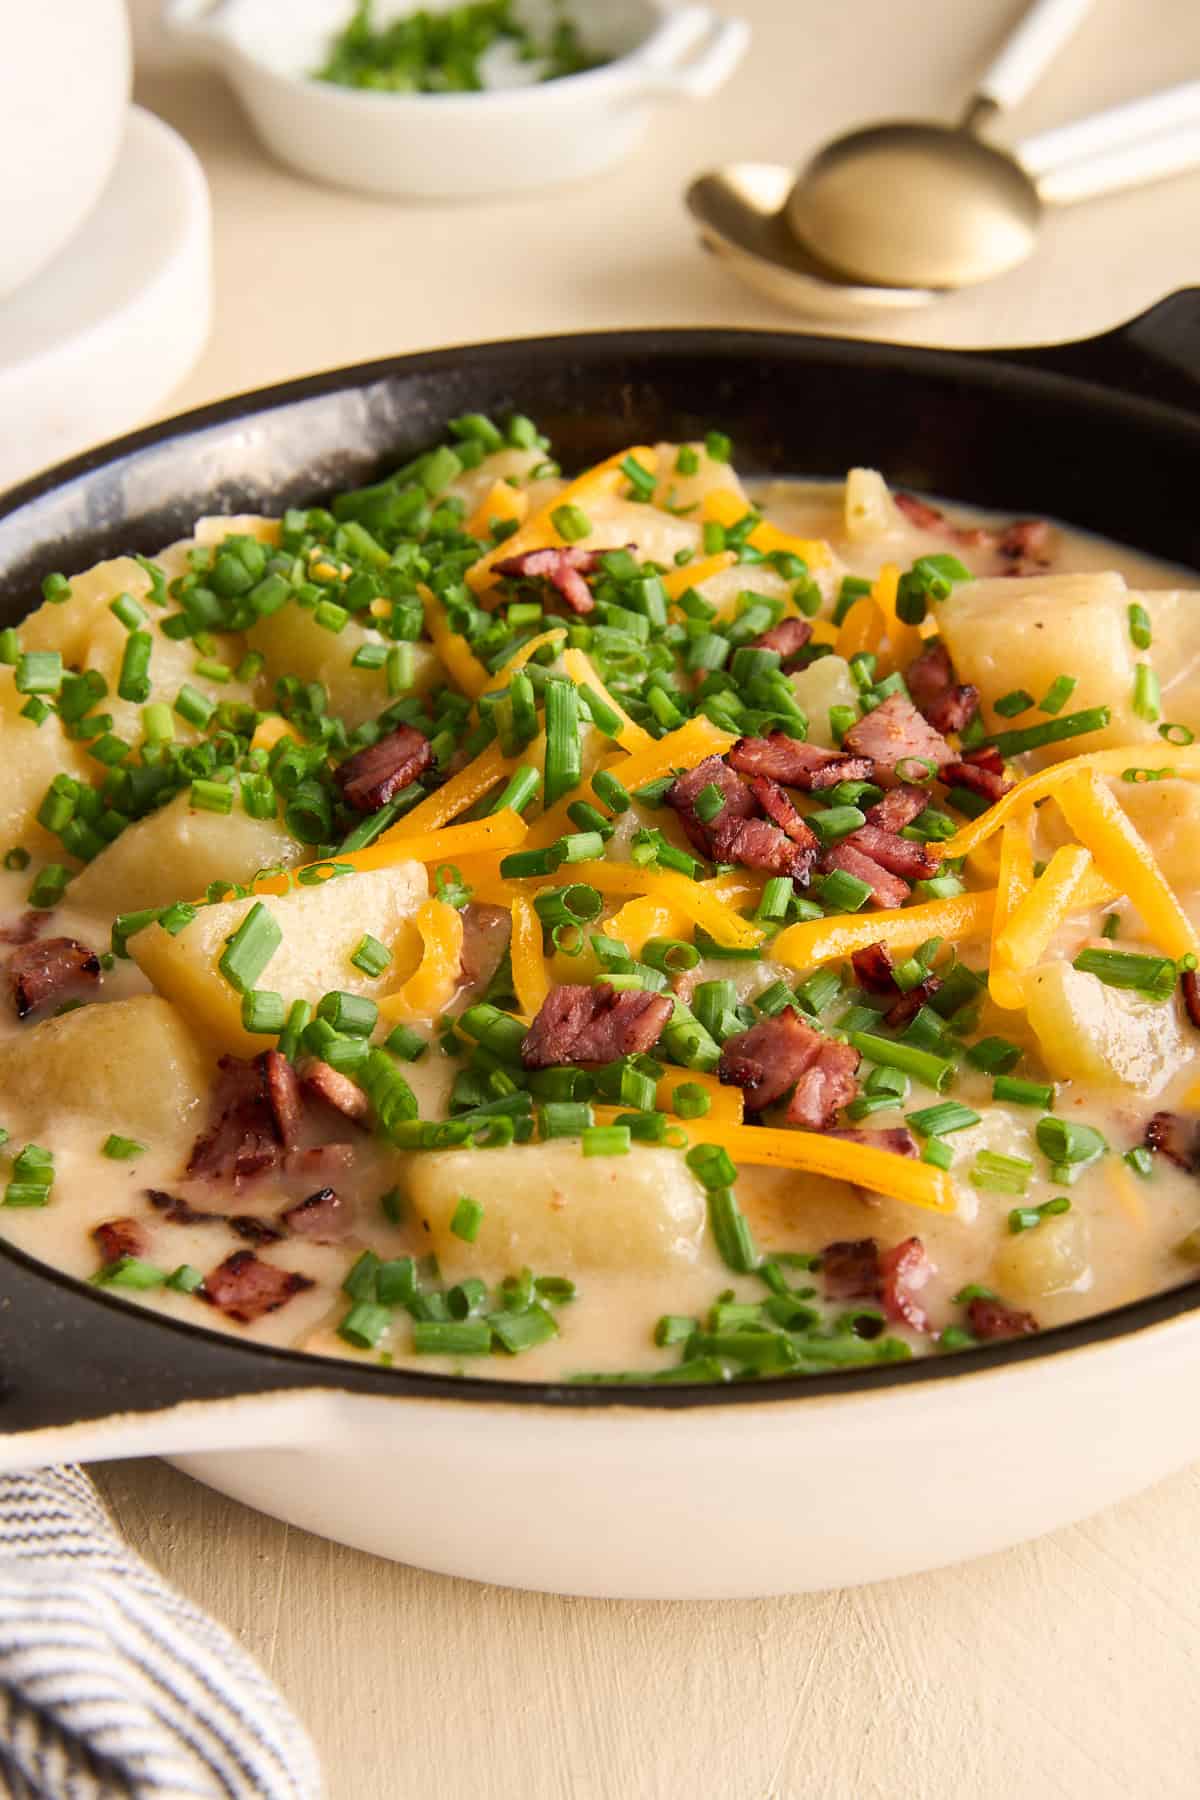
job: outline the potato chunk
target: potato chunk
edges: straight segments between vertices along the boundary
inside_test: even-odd
[[[832,706],[850,706],[857,718],[858,691],[850,674],[848,662],[841,658],[831,655],[819,659],[790,677],[791,686],[809,721],[808,740],[827,748],[835,747],[829,715]]]
[[[350,729],[377,717],[391,700],[383,670],[352,667],[352,658],[365,643],[382,644],[380,634],[352,617],[338,634],[318,625],[312,612],[291,602],[252,626],[246,638],[266,659],[266,681],[261,697],[269,703],[277,677],[290,674],[306,682],[320,682],[328,691],[330,713],[343,717]],[[414,693],[423,694],[443,681],[441,666],[430,644],[413,643]]]
[[[1178,1066],[1184,1052],[1174,1003],[1154,1002],[1128,991],[1106,986],[1096,977],[1062,961],[1035,969],[1025,982],[1028,1017],[1049,1071],[1058,1079],[1082,1081],[1105,1087],[1127,1086],[1146,1094],[1156,1093]]]
[[[1094,749],[1156,739],[1156,726],[1136,717],[1132,710],[1136,653],[1128,631],[1127,610],[1131,597],[1120,574],[1109,573],[985,579],[959,583],[936,611],[937,622],[960,680],[979,687],[989,727],[1003,730],[1007,723],[994,712],[996,700],[1020,685],[1040,700],[1060,673],[1075,676],[1077,683],[1067,707],[1072,712],[1107,704],[1112,715],[1109,727],[1047,747],[1043,755],[1054,761]]]
[[[516,1270],[525,1265],[554,1274],[567,1268],[651,1271],[696,1261],[705,1226],[705,1196],[677,1152],[639,1146],[623,1157],[583,1158],[578,1142],[563,1140],[537,1145],[514,1146],[495,1154],[484,1151],[433,1152],[412,1157],[405,1178],[415,1217],[428,1228],[430,1244],[445,1270]],[[476,1243],[467,1245],[449,1230],[462,1194],[474,1195],[485,1209]]]
[[[0,1044],[0,1089],[5,1095],[6,1120],[12,1131],[37,1135],[53,1125],[65,1109],[94,1118],[98,1130],[128,1134],[148,1143],[177,1135],[207,1095],[212,1064],[178,1012],[162,998],[145,995],[108,1003],[95,1003],[33,1025]]]
[[[378,996],[389,984],[362,974],[349,960],[365,932],[392,948],[413,931],[412,918],[429,891],[423,866],[408,862],[390,868],[338,877],[310,887],[296,887],[286,895],[260,897],[282,931],[282,940],[255,985],[281,994],[287,1004],[302,998],[314,1003],[330,990]],[[155,924],[130,939],[132,956],[157,989],[178,1006],[194,1028],[220,1049],[248,1057],[265,1047],[263,1039],[247,1033],[241,1025],[241,997],[217,968],[226,943],[257,901],[249,898],[205,906],[192,923],[174,937]],[[407,943],[395,963],[402,971],[409,959]]]
[[[151,633],[152,649],[149,671],[151,700],[172,707],[184,683],[190,685],[213,702],[252,702],[253,694],[247,683],[215,681],[195,671],[200,655],[194,641],[169,639],[158,627],[158,613],[141,628]],[[123,624],[105,608],[88,637],[82,661],[87,668],[100,672],[108,683],[108,693],[101,706],[113,717],[113,731],[130,743],[139,745],[143,736],[142,703],[121,699],[118,689],[129,634]],[[242,655],[242,639],[233,634],[221,634],[214,639],[212,659],[235,667]],[[173,714],[174,737],[181,742],[196,742],[203,734],[179,715]]]
[[[294,839],[280,820],[255,820],[238,804],[228,816],[193,809],[186,790],[160,809],[130,827],[83,870],[71,887],[71,905],[107,920],[122,912],[170,904],[173,900],[199,898],[212,880],[246,883],[258,870],[281,862],[289,866],[311,856],[311,850]]]
[[[67,666],[81,666],[87,644],[99,620],[107,616],[110,602],[118,595],[126,593],[141,602],[151,589],[151,579],[131,557],[119,557],[93,565],[91,569],[70,577],[71,597],[66,603],[45,603],[26,618],[18,629],[24,650],[59,650]]]
[[[1005,1297],[1020,1301],[1033,1301],[1066,1291],[1076,1286],[1088,1272],[1088,1235],[1086,1221],[1081,1212],[1073,1211],[1047,1219],[1040,1225],[1009,1238],[992,1263],[992,1277],[996,1286]]]
[[[862,467],[850,469],[845,486],[843,525],[846,537],[852,543],[863,543],[895,532],[903,528],[904,520],[896,506],[885,479],[879,471]]]

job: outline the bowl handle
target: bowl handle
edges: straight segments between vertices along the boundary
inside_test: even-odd
[[[1020,364],[1086,380],[1142,398],[1155,400],[1200,414],[1200,286],[1178,291],[1116,328],[1090,339],[1049,346],[983,352],[988,360]]]
[[[735,18],[726,18],[704,5],[689,5],[670,13],[640,59],[639,95],[651,94],[664,98],[704,99],[714,93],[731,75],[742,58],[751,37],[748,22]]]
[[[80,1285],[6,1245],[0,1245],[0,1473],[69,1460],[106,1460],[127,1456],[296,1444],[313,1433],[314,1413],[328,1408],[336,1391],[317,1392],[313,1374],[286,1358],[249,1357],[235,1339],[189,1329],[98,1292],[81,1292]]]

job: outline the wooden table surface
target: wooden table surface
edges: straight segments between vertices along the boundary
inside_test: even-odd
[[[330,1800],[384,1800],[384,1796],[743,1800],[963,1795],[976,1800],[1193,1796],[1200,1788],[1197,1682],[1200,1645],[1200,1471],[1187,1471],[1121,1508],[1016,1552],[872,1589],[753,1603],[610,1604],[485,1589],[384,1563],[288,1529],[150,1462],[102,1467],[95,1474],[131,1540],[260,1656],[306,1720],[323,1754]],[[584,185],[484,206],[399,206],[310,186],[266,160],[227,90],[208,72],[170,66],[151,23],[152,0],[133,0],[142,53],[141,99],[185,133],[206,163],[216,212],[217,314],[212,344],[169,410],[318,368],[436,344],[590,327],[718,323],[785,328],[794,321],[742,290],[697,248],[677,196],[691,171],[724,159],[794,160],[849,122],[896,111],[950,115],[1019,6],[1016,0],[851,0],[740,0],[756,36],[743,70],[712,103],[664,115],[650,143],[627,165]],[[1055,340],[1101,330],[1200,275],[1200,174],[1053,217],[1035,261],[992,285],[894,322],[892,335],[950,346]],[[1200,7],[1192,0],[1099,0],[1074,44],[1005,133],[1011,138],[1200,72]]]

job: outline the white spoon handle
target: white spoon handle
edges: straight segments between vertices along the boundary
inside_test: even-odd
[[[1038,195],[1047,204],[1068,205],[1173,176],[1200,166],[1200,120],[1133,143],[1127,143],[1056,167],[1037,178]]]
[[[1011,110],[1027,95],[1091,8],[1092,0],[1036,0],[976,86],[976,96],[1002,110]]]
[[[1200,124],[1200,80],[1194,80],[1043,132],[1021,143],[1015,150],[1022,164],[1039,182],[1046,173],[1104,152],[1108,152],[1191,125]]]

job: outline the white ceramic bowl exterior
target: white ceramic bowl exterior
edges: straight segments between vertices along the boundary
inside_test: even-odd
[[[285,20],[271,0],[226,0],[214,12],[201,0],[165,0],[165,24],[224,68],[266,145],[281,160],[313,178],[379,195],[453,199],[509,194],[587,175],[612,164],[635,146],[664,102],[710,95],[736,67],[748,40],[748,27],[698,4],[665,11],[651,0],[591,0],[572,9],[588,46],[618,59],[594,71],[545,84],[493,89],[483,93],[415,96],[359,92],[306,78],[324,57],[326,43],[348,18],[348,0],[299,0]]]
[[[130,40],[124,0],[33,0],[3,7],[3,51],[0,55],[0,209],[4,222],[0,238],[0,297],[11,293],[45,266],[88,216],[108,180],[120,149],[131,80]]]
[[[871,1582],[973,1558],[1058,1528],[1122,1499],[1200,1456],[1200,1417],[1193,1403],[1200,1316],[1193,1313],[1114,1338],[1055,1353],[1040,1348],[1026,1360],[868,1390],[773,1401],[743,1389],[733,1405],[593,1409],[488,1400],[483,1382],[477,1399],[380,1398],[317,1389],[199,1404],[0,1439],[0,1469],[158,1453],[221,1492],[322,1536],[430,1570],[522,1588],[612,1598],[735,1598],[812,1591]]]
[[[207,184],[193,152],[167,125],[137,107],[124,113],[119,153],[107,186],[81,229],[38,276],[0,304],[0,489],[91,445],[135,426],[159,406],[190,369],[208,337],[211,314],[211,238]]]

